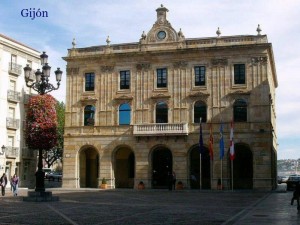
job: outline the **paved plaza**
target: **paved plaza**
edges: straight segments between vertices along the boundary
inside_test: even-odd
[[[54,196],[59,196],[60,201],[56,202],[23,202],[23,196],[27,196],[27,189],[20,189],[18,197],[13,197],[9,189],[5,197],[0,197],[0,225],[9,224],[52,225],[90,225],[105,224],[132,225],[139,224],[156,225],[163,224],[198,225],[223,225],[236,224],[240,225],[267,224],[277,224],[300,225],[300,213],[297,212],[296,205],[291,206],[290,203],[292,192],[280,193],[275,192],[219,191],[210,191],[188,190],[179,191],[157,190],[137,190],[119,189],[115,190],[79,189],[70,190],[59,188],[53,188],[46,191],[52,191]]]

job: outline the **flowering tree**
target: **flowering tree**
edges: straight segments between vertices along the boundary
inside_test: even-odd
[[[31,97],[28,104],[28,107],[26,123],[26,130],[25,135],[27,146],[31,149],[39,149],[48,150],[56,146],[57,142],[57,125],[56,104],[56,100],[50,95],[47,94],[43,95],[39,95]]]
[[[64,136],[63,138],[64,132],[64,125],[65,115],[64,117],[65,111],[65,104],[62,102],[57,101],[56,105],[57,123],[58,121],[57,132],[57,145],[52,148],[48,151],[44,151],[43,154],[43,158],[49,169],[54,163],[54,162],[58,161],[62,162],[63,149],[64,141]]]

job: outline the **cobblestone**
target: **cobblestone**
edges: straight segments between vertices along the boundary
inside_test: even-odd
[[[71,189],[54,188],[46,190],[61,198],[59,202],[23,202],[22,197],[27,195],[28,189],[20,189],[18,197],[13,197],[8,189],[6,196],[0,198],[0,225],[9,224],[22,225],[26,224],[35,225],[43,224],[56,225],[88,225],[107,224],[130,225],[139,224],[156,225],[160,224],[193,225],[223,225],[236,224],[240,225],[255,224],[286,224],[293,225],[300,224],[300,214],[297,210],[296,205],[291,206],[290,201],[293,192],[280,193],[274,192],[251,192],[245,191],[241,192],[235,191],[207,191],[187,190],[179,191],[157,190],[135,190],[121,189],[111,190],[89,189]]]

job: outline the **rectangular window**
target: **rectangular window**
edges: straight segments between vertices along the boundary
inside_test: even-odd
[[[9,107],[8,113],[8,117],[14,119],[15,117],[15,108]]]
[[[85,76],[85,91],[94,91],[94,87],[95,75],[94,73],[86,73]]]
[[[167,87],[167,69],[165,68],[161,68],[163,69],[157,69],[157,88],[163,88]]]
[[[235,64],[234,67],[234,84],[245,84],[245,64]]]
[[[11,55],[11,62],[13,63],[17,63],[17,56],[15,55]]]
[[[16,89],[16,82],[12,80],[10,80],[9,85],[9,90],[15,91]]]
[[[128,70],[124,71],[120,71],[120,89],[130,89],[130,71]]]
[[[205,84],[205,70],[206,72],[205,66],[196,66],[195,68],[194,66],[195,78],[195,86],[204,86]]]

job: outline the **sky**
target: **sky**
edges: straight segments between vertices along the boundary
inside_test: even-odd
[[[112,44],[138,42],[143,31],[148,32],[156,20],[156,9],[162,4],[169,10],[167,18],[177,32],[181,28],[186,38],[215,37],[218,26],[221,32],[221,36],[240,35],[257,35],[256,29],[259,23],[262,30],[261,34],[267,34],[268,41],[272,43],[276,66],[279,87],[276,90],[276,107],[278,146],[278,159],[300,159],[300,119],[298,115],[300,111],[300,92],[298,91],[300,82],[300,57],[300,0],[292,0],[191,0],[187,1],[177,0],[64,0],[0,0],[0,33],[27,45],[41,52],[46,51],[49,56],[49,63],[52,68],[52,83],[55,84],[54,71],[58,66],[64,71],[62,83],[60,89],[51,93],[58,100],[65,101],[66,81],[65,73],[66,64],[62,57],[67,55],[67,49],[71,48],[73,37],[76,41],[76,47],[85,47],[101,45],[105,45],[107,36],[109,36]],[[46,11],[49,17],[25,17],[21,12],[29,12]]]

